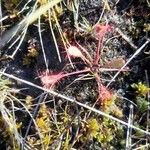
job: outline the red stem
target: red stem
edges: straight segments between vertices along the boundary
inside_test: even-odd
[[[101,99],[100,98],[100,96],[101,88],[102,84],[99,76],[96,72],[95,77],[97,83],[98,89],[98,96],[97,100]]]
[[[89,72],[90,72],[90,68],[87,69],[78,71],[77,71],[69,73],[64,74],[63,73],[62,78],[65,77],[73,75],[78,74]]]
[[[102,47],[103,41],[103,37],[100,37],[99,39],[97,48],[94,61],[93,63],[94,65],[98,65],[99,61],[101,57],[101,51],[100,51]]]

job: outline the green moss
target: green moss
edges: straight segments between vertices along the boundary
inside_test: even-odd
[[[136,99],[136,103],[139,111],[142,113],[144,113],[148,108],[149,103],[148,102],[145,98],[141,97],[137,97]]]
[[[86,132],[82,137],[81,136],[82,142],[88,141],[95,140],[100,144],[102,148],[106,148],[108,145],[111,146],[115,143],[111,142],[113,141],[113,139],[117,138],[118,131],[120,134],[122,130],[122,129],[120,125],[117,124],[113,121],[109,119],[105,118],[98,121],[98,120],[94,118],[90,118],[88,121],[87,119]],[[121,144],[121,139],[119,139],[117,145],[120,141]],[[121,145],[120,143],[119,145]]]
[[[150,88],[149,88],[144,84],[141,82],[137,82],[139,83],[134,83],[130,86],[135,90],[136,94],[138,94],[140,96],[145,96],[148,92],[150,89]]]

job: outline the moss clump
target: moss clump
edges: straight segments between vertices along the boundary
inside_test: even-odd
[[[150,89],[150,88],[149,88],[144,84],[141,82],[137,82],[139,83],[134,83],[130,86],[135,90],[136,94],[138,94],[140,96],[145,96],[148,92]]]
[[[83,142],[92,141],[97,141],[102,148],[106,148],[109,144],[110,147],[113,147],[112,144],[113,139],[117,138],[117,133],[121,131],[123,131],[121,126],[117,124],[113,121],[109,119],[104,118],[99,121],[98,120],[94,118],[90,118],[87,122],[85,129],[86,130],[85,135],[84,133],[82,137],[81,135],[81,139]],[[118,145],[121,145],[122,140],[120,140],[120,144]]]

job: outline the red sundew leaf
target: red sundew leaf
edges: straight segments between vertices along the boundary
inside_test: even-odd
[[[83,47],[82,49],[84,52],[84,53],[88,54],[88,55],[89,59],[86,58],[85,55],[84,56],[80,49],[75,46],[70,46],[67,50],[67,52],[70,57],[79,58],[80,58],[85,62],[90,65],[91,65],[92,58],[90,57],[89,56],[90,54],[87,52],[86,51]]]
[[[99,61],[101,57],[101,51],[100,50],[102,49],[103,45],[103,39],[106,33],[110,30],[111,30],[111,26],[109,25],[103,25],[97,24],[99,25],[95,25],[93,31],[93,33],[95,37],[98,41],[98,43],[96,51],[94,58],[94,59],[93,63],[97,65],[98,65]]]
[[[69,73],[65,73],[61,72],[56,74],[47,72],[48,71],[44,71],[42,72],[38,75],[42,83],[43,87],[47,88],[48,89],[52,89],[55,85],[55,84],[61,80],[63,78],[68,77],[74,75],[85,73],[89,72],[91,70],[89,69],[84,69],[86,70],[82,70]]]
[[[100,39],[104,37],[106,33],[108,33],[110,30],[111,32],[112,26],[108,25],[101,25],[99,24],[95,26],[93,30],[94,36],[98,39]]]
[[[75,46],[70,46],[67,50],[68,55],[72,57],[77,57],[83,59],[84,57],[84,56],[80,50],[80,49]]]
[[[49,89],[53,88],[55,84],[61,80],[64,76],[65,75],[61,72],[56,74],[48,73],[46,72],[48,71],[44,71],[40,73],[39,77],[41,81],[43,86],[48,89]]]
[[[105,86],[101,85],[100,88],[99,94],[100,92],[99,96],[101,103],[106,102],[104,101],[111,100],[113,97],[113,95]]]

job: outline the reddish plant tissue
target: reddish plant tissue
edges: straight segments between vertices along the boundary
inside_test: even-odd
[[[80,49],[75,46],[70,46],[67,50],[68,55],[71,57],[75,58],[78,57],[76,58],[81,58],[83,61],[85,58],[85,57],[82,53]]]
[[[42,83],[43,87],[48,89],[52,89],[56,83],[60,81],[64,76],[65,75],[61,72],[56,74],[45,71],[44,71],[40,73],[39,77]]]
[[[112,26],[110,25],[104,25],[98,24],[94,27],[93,32],[95,37],[99,39],[104,37],[106,33],[107,33],[112,30]]]
[[[100,88],[100,92],[98,93],[100,93],[99,98],[102,103],[108,100],[111,100],[113,96],[113,95],[106,87],[101,84]]]
[[[102,86],[101,80],[97,72],[98,71],[93,71],[90,67],[84,70],[81,70],[73,72],[67,73],[59,72],[61,73],[53,73],[46,71],[41,72],[39,76],[39,77],[44,88],[50,89],[54,88],[55,84],[57,83],[63,78],[73,75],[75,75],[83,73],[91,72],[94,74],[98,84],[98,92],[99,94],[98,99],[99,99],[101,104],[106,102],[112,99],[113,95],[103,84]],[[99,24],[94,27],[93,32],[94,36],[98,39],[98,44],[97,48],[95,52],[95,56],[93,59],[90,55],[87,50],[82,49],[82,52],[80,49],[81,47],[79,48],[75,46],[71,45],[66,49],[68,56],[75,58],[80,58],[90,66],[97,65],[97,66],[99,65],[99,61],[101,58],[101,49],[103,45],[103,40],[104,36],[113,28],[109,25],[103,25]],[[88,56],[90,57],[86,58],[86,56]],[[86,55],[85,57],[84,52]],[[84,53],[82,53],[83,51]]]

